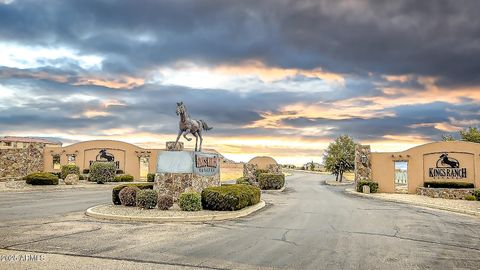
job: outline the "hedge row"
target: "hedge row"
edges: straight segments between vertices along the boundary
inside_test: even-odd
[[[202,205],[204,209],[222,211],[230,211],[239,210],[248,206],[256,204],[260,201],[261,192],[259,188],[250,185],[237,184],[233,185],[229,185],[214,187],[207,188],[202,191],[201,197],[202,201]]]
[[[145,189],[153,189],[153,183],[136,183],[134,184],[126,184],[115,186],[112,190],[112,202],[116,205],[120,205],[121,203],[119,196],[120,191],[124,188],[127,187],[136,187],[142,190]]]
[[[376,193],[378,190],[378,183],[370,180],[362,180],[357,183],[357,192],[363,192],[363,186],[367,185],[368,186],[370,187],[370,192],[372,193]]]
[[[132,182],[134,181],[134,177],[131,175],[117,175],[116,177],[115,175],[114,181],[117,182]]]
[[[439,182],[431,181],[427,181],[425,182],[424,183],[424,187],[431,188],[455,188],[453,189],[460,188],[474,188],[474,184],[473,183],[463,182]]]
[[[39,173],[33,173],[28,175],[23,178],[26,182],[27,184],[36,185],[58,185],[59,180],[58,176],[55,175],[51,173],[45,172],[41,172]]]

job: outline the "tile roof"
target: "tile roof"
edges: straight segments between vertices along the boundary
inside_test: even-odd
[[[24,137],[5,136],[0,138],[0,141],[7,142],[17,142],[36,143],[54,144],[58,144],[61,145],[62,143],[57,141],[53,141],[45,139],[40,138]]]

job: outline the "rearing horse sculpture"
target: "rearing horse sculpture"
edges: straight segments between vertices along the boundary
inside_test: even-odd
[[[203,130],[207,131],[212,129],[214,127],[209,127],[205,121],[192,119],[190,118],[185,106],[182,102],[177,103],[176,114],[180,116],[179,128],[179,132],[176,140],[175,145],[176,146],[182,134],[187,141],[191,141],[191,138],[186,137],[190,133],[196,138],[195,151],[202,151],[202,141],[203,143],[202,132]],[[197,150],[198,141],[200,138],[200,144]]]

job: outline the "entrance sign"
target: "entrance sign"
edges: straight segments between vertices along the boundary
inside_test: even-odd
[[[440,181],[469,180],[474,181],[474,158],[473,154],[456,152],[445,152],[441,153],[435,153],[425,154],[424,157],[425,181],[435,180]]]
[[[220,164],[219,163],[219,158],[217,154],[206,153],[198,152],[194,152],[194,173],[199,175],[206,176],[212,176],[218,173]]]

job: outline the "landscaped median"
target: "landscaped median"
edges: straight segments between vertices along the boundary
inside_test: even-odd
[[[480,216],[480,202],[478,201],[454,200],[450,199],[434,198],[419,195],[411,194],[385,193],[373,193],[367,194],[356,191],[352,189],[346,189],[345,192],[351,194],[362,197],[381,200],[393,202],[409,204],[411,205],[430,208],[444,210],[464,214],[472,215],[476,216]]]
[[[86,215],[97,218],[130,221],[167,222],[198,222],[231,219],[246,216],[262,208],[266,205],[264,201],[260,200],[261,192],[259,188],[250,185],[238,184],[209,187],[198,193],[193,190],[188,190],[180,194],[178,198],[174,199],[171,195],[164,193],[158,193],[153,189],[154,183],[146,183],[136,184],[125,184],[114,187],[112,191],[112,199],[113,205],[100,205],[87,209]]]

